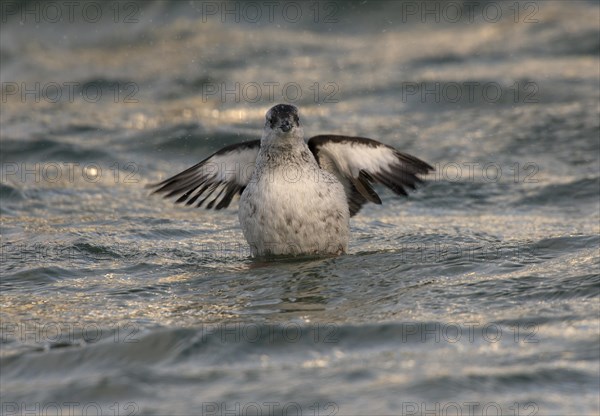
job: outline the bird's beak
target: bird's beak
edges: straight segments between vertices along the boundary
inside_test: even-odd
[[[291,130],[292,126],[292,125],[289,121],[285,120],[284,122],[283,120],[280,126],[280,127],[283,132],[287,132]]]

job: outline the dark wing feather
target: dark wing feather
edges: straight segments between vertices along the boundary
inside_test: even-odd
[[[331,135],[321,135],[313,137],[308,141],[308,145],[320,167],[335,175],[345,188],[351,216],[355,215],[366,202],[381,204],[381,199],[372,187],[372,183],[380,183],[386,186],[399,195],[407,195],[407,188],[414,190],[417,184],[423,181],[416,175],[425,174],[434,170],[432,166],[413,156],[400,152],[392,147],[368,138]]]
[[[178,196],[176,203],[184,203],[188,205],[193,205],[200,199],[197,205],[199,207],[206,203],[205,208],[210,209],[214,208],[218,210],[228,207],[234,197],[241,194],[250,180],[253,172],[256,160],[260,147],[260,140],[253,140],[228,146],[218,151],[201,162],[176,175],[156,184],[149,185],[150,188],[155,188],[154,193],[162,193],[167,198]]]

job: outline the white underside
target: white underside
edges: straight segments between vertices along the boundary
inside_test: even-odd
[[[329,173],[319,168],[316,164],[309,166],[297,165],[263,169],[255,174],[241,196],[239,211],[239,219],[244,235],[250,246],[253,256],[278,255],[339,254],[347,251],[349,236],[349,210],[343,186]]]

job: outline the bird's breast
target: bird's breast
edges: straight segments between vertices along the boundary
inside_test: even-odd
[[[317,166],[311,166],[289,163],[276,166],[263,166],[255,172],[254,180],[249,183],[240,200],[240,221],[246,237],[250,244],[256,243],[259,247],[272,242],[279,244],[291,244],[295,247],[301,247],[305,252],[325,251],[330,252],[329,246],[346,246],[349,230],[349,211],[342,185]]]

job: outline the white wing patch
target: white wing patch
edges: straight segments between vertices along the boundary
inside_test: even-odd
[[[332,160],[340,171],[357,179],[361,169],[370,172],[377,172],[383,170],[388,170],[390,166],[397,162],[397,158],[394,154],[395,150],[383,145],[376,147],[370,147],[355,141],[351,141],[339,143],[329,141],[324,143],[320,149],[325,154]]]
[[[178,174],[159,183],[149,186],[155,189],[154,193],[163,193],[165,198],[179,196],[175,203],[185,203],[190,206],[199,200],[196,206],[200,207],[206,202],[206,209],[214,208],[218,210],[229,206],[234,196],[239,195],[251,179],[260,147],[260,139],[236,144],[225,147],[201,162]]]
[[[416,175],[428,173],[434,169],[429,164],[413,156],[401,152],[389,146],[368,138],[331,135],[321,135],[310,138],[308,144],[320,166],[335,175],[344,185],[350,208],[351,215],[356,214],[362,205],[368,201],[381,204],[381,200],[372,187],[372,183],[380,183],[386,186],[399,195],[407,195],[406,188],[415,189],[417,184],[423,181]]]

